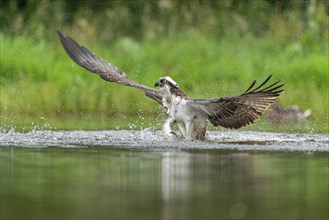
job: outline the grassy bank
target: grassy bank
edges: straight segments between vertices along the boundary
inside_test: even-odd
[[[209,37],[194,33],[179,33],[169,37],[140,41],[136,41],[130,38],[121,38],[107,45],[98,42],[96,38],[92,41],[76,40],[123,70],[133,79],[149,86],[153,86],[155,81],[161,76],[169,75],[175,79],[189,96],[195,98],[205,98],[236,95],[244,91],[254,79],[263,80],[270,74],[274,75],[274,80],[280,80],[285,83],[285,91],[279,99],[284,106],[298,105],[303,109],[312,108],[311,124],[305,127],[305,132],[311,132],[328,133],[328,42],[321,42],[311,47],[303,41],[288,42],[275,40],[268,37],[258,38],[248,35],[242,38],[232,37],[227,37],[220,39]],[[27,36],[10,37],[1,33],[1,71],[0,77],[1,100],[0,98],[1,127],[7,129],[11,126],[27,130],[32,129],[33,122],[36,126],[44,124],[44,119],[50,121],[52,129],[70,129],[79,128],[88,129],[88,124],[94,124],[90,129],[105,129],[123,127],[114,118],[128,119],[122,121],[134,121],[138,129],[140,121],[146,120],[146,124],[163,111],[155,102],[144,97],[142,93],[133,89],[105,82],[97,76],[86,71],[74,64],[65,53],[56,39],[52,42],[40,40],[36,41]],[[69,120],[71,125],[64,123],[69,117],[77,120]],[[108,125],[103,124],[106,120],[110,121]]]

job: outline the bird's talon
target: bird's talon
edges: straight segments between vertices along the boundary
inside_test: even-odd
[[[170,132],[170,135],[172,135],[176,137],[179,136],[174,132]]]

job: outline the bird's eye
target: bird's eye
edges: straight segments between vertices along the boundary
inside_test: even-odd
[[[167,83],[167,80],[165,79],[162,80],[163,83]]]

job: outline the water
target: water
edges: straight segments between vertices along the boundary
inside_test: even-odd
[[[287,151],[310,152],[329,152],[329,135],[303,134],[270,133],[266,132],[238,131],[207,131],[207,141],[203,142],[199,141],[166,141],[160,131],[155,131],[148,129],[143,131],[120,130],[98,131],[34,131],[26,133],[17,133],[14,130],[6,133],[0,133],[0,146],[7,146],[36,147],[50,147],[48,146],[63,147],[100,146],[104,146],[112,148],[135,149],[165,150],[172,149],[199,149],[203,150],[208,149],[221,149],[245,151]]]
[[[163,145],[171,143],[160,139],[158,132],[134,132],[128,131],[108,132],[41,132],[0,134],[0,170],[1,174],[0,185],[0,219],[311,219],[328,219],[329,173],[329,162],[328,151],[315,149],[326,149],[328,136],[297,136],[301,143],[311,143],[311,151],[303,145],[294,152],[295,147],[284,147],[287,145],[298,146],[298,140],[292,141],[293,136],[286,136],[282,134],[246,133],[242,132],[240,136],[228,138],[227,134],[211,133],[209,142],[176,142],[167,147]],[[279,144],[273,141],[281,135],[283,142]],[[253,142],[245,141],[253,135],[258,136]],[[88,142],[98,144],[98,146],[84,145]],[[268,141],[264,141],[262,135],[267,135]],[[239,150],[244,147],[250,150]],[[281,145],[281,150],[275,147]],[[219,143],[219,139],[225,143]]]

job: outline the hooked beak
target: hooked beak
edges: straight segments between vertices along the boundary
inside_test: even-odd
[[[160,86],[160,82],[158,81],[157,81],[154,86],[155,87],[159,87]]]

